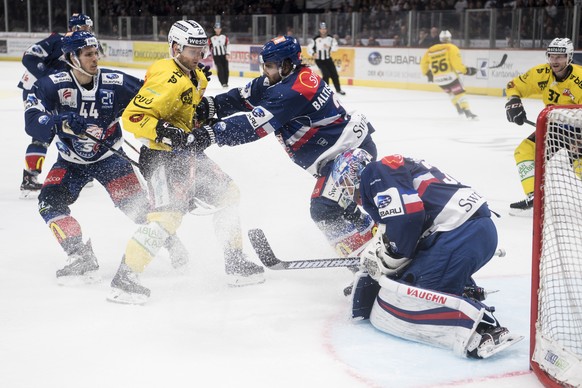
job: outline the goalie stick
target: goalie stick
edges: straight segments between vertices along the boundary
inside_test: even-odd
[[[323,259],[306,259],[287,261],[283,261],[277,258],[270,245],[262,229],[252,229],[248,231],[249,240],[261,262],[270,269],[275,270],[303,269],[322,268],[349,267],[355,267],[359,265],[360,257],[333,258]],[[503,248],[498,248],[495,253],[495,256],[503,257],[507,254]]]
[[[503,54],[501,61],[497,64],[493,66],[490,66],[487,68],[492,69],[499,68],[503,66],[508,57],[508,55],[507,54]]]

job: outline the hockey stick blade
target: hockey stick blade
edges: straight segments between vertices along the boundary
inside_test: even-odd
[[[499,68],[503,66],[508,57],[508,55],[507,54],[503,54],[501,61],[497,64],[493,66],[490,66],[487,68],[492,69]]]
[[[248,233],[250,242],[262,263],[270,269],[275,270],[302,269],[323,268],[346,267],[353,267],[359,264],[360,259],[356,257],[348,258],[314,259],[286,261],[279,260],[275,255],[264,233],[261,229],[251,229]]]

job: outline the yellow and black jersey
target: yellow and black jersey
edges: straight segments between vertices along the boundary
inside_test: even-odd
[[[434,79],[434,83],[438,85],[445,85],[449,84],[458,78],[458,74],[465,74],[467,70],[466,66],[463,63],[459,48],[451,43],[440,43],[431,46],[423,56],[421,60],[421,68],[422,74],[426,75],[429,70],[432,72]]]
[[[138,93],[128,105],[122,116],[123,128],[134,134],[136,138],[144,142],[149,148],[163,150],[171,150],[169,146],[154,141],[156,137],[156,127],[159,120],[163,120],[188,132],[192,131],[196,105],[201,101],[208,82],[202,70],[196,69],[192,78],[181,69],[172,58],[157,61],[149,67],[146,73],[145,82]]]
[[[582,104],[582,67],[575,65],[570,65],[569,73],[562,82],[557,80],[549,64],[541,64],[530,69],[526,72],[518,76],[508,83],[506,89],[506,93],[509,99],[513,96],[524,97],[541,94],[543,101],[545,105],[561,105]]]

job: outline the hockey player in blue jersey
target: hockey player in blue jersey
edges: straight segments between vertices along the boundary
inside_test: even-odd
[[[475,358],[486,358],[524,338],[514,336],[493,317],[494,309],[483,304],[485,292],[475,284],[471,276],[492,258],[497,246],[497,232],[486,201],[479,193],[425,162],[397,155],[386,156],[379,161],[372,161],[372,156],[362,149],[352,149],[337,157],[332,170],[332,175],[343,195],[359,197],[364,209],[378,225],[378,231],[360,255],[361,270],[356,274],[353,295],[353,317],[367,319],[378,329],[396,336],[453,350],[459,355]]]
[[[142,80],[119,71],[99,68],[98,40],[91,33],[84,31],[77,31],[63,38],[62,51],[70,69],[40,78],[33,87],[27,98],[25,116],[27,130],[36,138],[49,145],[54,139],[60,155],[49,172],[39,195],[39,212],[68,256],[69,264],[56,272],[58,282],[62,284],[69,283],[73,280],[91,280],[95,272],[99,267],[90,242],[84,242],[80,224],[71,214],[69,206],[76,201],[82,188],[93,178],[104,186],[115,205],[136,223],[145,223],[150,203],[128,159],[124,158],[122,132],[118,122],[122,111],[133,98],[143,84]],[[175,263],[186,260],[187,252],[174,235],[165,242]]]
[[[263,75],[253,80],[243,88],[237,88],[213,97],[205,97],[197,110],[197,119],[206,120],[217,113],[219,121],[213,125],[201,127],[197,134],[197,141],[202,148],[213,144],[233,146],[254,141],[274,132],[293,162],[317,178],[311,201],[311,217],[338,253],[345,256],[357,253],[370,238],[373,225],[371,218],[361,213],[353,201],[341,196],[335,188],[335,184],[330,177],[331,165],[335,157],[351,147],[360,147],[375,155],[376,147],[371,137],[374,129],[364,115],[354,112],[349,114],[329,86],[314,71],[301,63],[301,48],[295,37],[281,36],[271,40],[264,45],[260,54]]]
[[[18,85],[23,91],[23,100],[26,105],[28,94],[36,80],[46,75],[56,73],[67,69],[67,65],[62,59],[62,41],[63,35],[53,32],[50,36],[36,43],[28,48],[23,55],[22,62],[26,69]],[[36,136],[34,132],[25,127],[26,133],[33,138],[31,142],[27,147],[25,158],[25,167],[23,171],[23,180],[20,187],[22,199],[36,199],[43,185],[38,181],[38,177],[41,172],[47,151],[48,145],[45,138]],[[87,31],[91,32],[93,24],[91,18],[84,14],[74,13],[69,20],[68,34],[77,31]]]

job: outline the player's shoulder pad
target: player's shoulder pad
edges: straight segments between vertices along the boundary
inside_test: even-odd
[[[404,164],[404,157],[399,154],[396,154],[392,155],[386,156],[381,159],[381,163],[393,169],[397,169],[403,166]]]

